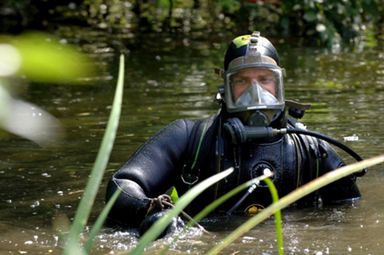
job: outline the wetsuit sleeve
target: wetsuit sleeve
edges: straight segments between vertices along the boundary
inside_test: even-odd
[[[320,192],[323,202],[327,204],[333,203],[353,201],[351,200],[356,199],[362,197],[356,184],[356,178],[354,175],[350,175],[328,185],[321,189]],[[321,141],[319,145],[320,147],[320,152],[322,155],[321,170],[323,174],[341,167],[346,165],[345,164],[336,152],[332,149],[328,143]]]
[[[112,177],[108,184],[106,198],[109,199],[117,189],[121,189],[122,192],[112,209],[109,215],[109,222],[132,227],[138,226],[145,216],[149,206],[150,198],[156,197],[166,192],[174,183],[179,174],[184,161],[183,156],[187,148],[189,140],[189,135],[193,122],[183,120],[179,120],[170,124],[141,146],[131,157]]]

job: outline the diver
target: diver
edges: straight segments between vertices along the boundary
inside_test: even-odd
[[[360,156],[347,147],[324,135],[307,130],[305,126],[297,120],[302,117],[309,106],[285,99],[283,81],[284,71],[281,67],[278,54],[272,43],[258,32],[241,36],[232,40],[226,52],[224,60],[224,69],[221,73],[224,83],[216,97],[220,107],[218,113],[206,119],[193,120],[187,119],[176,120],[164,128],[142,145],[112,177],[108,184],[106,197],[107,201],[118,188],[122,190],[107,219],[110,224],[126,227],[138,227],[141,234],[168,210],[171,200],[167,193],[173,186],[181,197],[192,186],[213,175],[230,167],[234,168],[233,173],[223,180],[205,191],[188,206],[187,211],[190,215],[194,215],[217,198],[244,182],[263,174],[266,169],[273,174],[272,179],[281,197],[310,181],[328,172],[346,165],[329,143],[340,147],[360,161]],[[311,206],[352,201],[362,197],[356,184],[356,177],[364,175],[363,171],[332,183],[298,201],[296,206]],[[252,214],[255,209],[262,209],[272,202],[270,193],[266,185],[261,183],[246,194],[239,194],[216,209],[216,212],[227,212],[239,214]],[[184,224],[178,216],[168,227],[168,232]]]

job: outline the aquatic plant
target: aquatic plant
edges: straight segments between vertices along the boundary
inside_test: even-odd
[[[118,127],[120,117],[123,94],[124,76],[124,55],[120,55],[120,60],[119,71],[117,85],[111,112],[105,133],[93,167],[82,197],[77,209],[74,220],[71,226],[70,231],[66,239],[66,244],[64,250],[64,254],[86,254],[91,250],[93,238],[101,227],[106,218],[109,209],[111,208],[113,201],[107,205],[107,209],[102,212],[94,227],[91,231],[90,237],[86,244],[85,249],[82,248],[80,242],[80,237],[88,220],[90,214],[106,167],[112,150]],[[115,200],[118,194],[113,195]]]

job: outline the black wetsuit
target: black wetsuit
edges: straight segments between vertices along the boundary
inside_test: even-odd
[[[162,195],[174,185],[180,196],[190,188],[189,183],[197,183],[231,166],[235,167],[234,173],[202,194],[188,207],[191,214],[198,212],[216,198],[240,184],[254,177],[258,176],[265,167],[269,168],[275,173],[274,182],[278,189],[280,197],[313,179],[327,172],[340,167],[344,165],[343,161],[327,143],[308,136],[291,134],[279,137],[273,141],[243,144],[239,146],[228,141],[222,131],[222,118],[221,115],[202,120],[178,120],[167,126],[141,146],[121,168],[112,176],[107,189],[107,200],[113,194],[118,187],[123,191],[111,211],[109,217],[109,222],[132,227],[138,226],[146,215],[151,198]],[[327,186],[301,200],[301,204],[312,204],[320,199],[324,203],[329,203],[354,199],[360,197],[360,193],[355,183],[356,177],[351,175]],[[267,206],[271,201],[269,190],[265,187],[259,187],[241,204],[240,210],[251,204],[258,204]],[[229,201],[219,209],[227,210],[237,201],[238,197]],[[290,122],[288,128],[294,124]]]

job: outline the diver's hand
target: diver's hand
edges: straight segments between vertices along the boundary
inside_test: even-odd
[[[139,228],[139,232],[140,236],[144,234],[155,222],[167,213],[170,209],[166,209],[164,210],[158,211],[148,215],[145,217]],[[158,238],[162,238],[167,235],[175,233],[177,231],[181,230],[184,226],[185,225],[183,220],[179,217],[174,217],[164,231],[160,234]]]
[[[144,219],[139,228],[139,234],[142,235],[160,218],[166,214],[173,206],[171,197],[165,194],[163,194],[155,198],[152,198],[145,218]],[[174,217],[163,233],[157,238],[161,238],[168,234],[174,233],[176,231],[183,228],[184,224],[183,220],[179,217]]]

